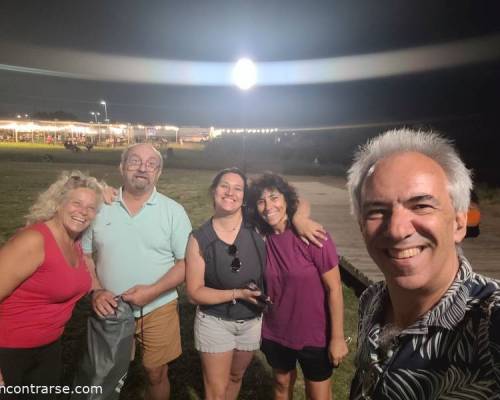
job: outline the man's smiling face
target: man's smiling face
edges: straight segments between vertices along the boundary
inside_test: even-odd
[[[464,239],[466,214],[455,212],[448,190],[448,180],[441,166],[431,159],[419,153],[406,152],[392,155],[377,162],[366,179],[362,190],[360,227],[369,253],[384,274],[388,284],[410,290],[441,290],[453,280],[457,270],[458,264],[455,244]]]
[[[161,173],[160,168],[160,161],[158,155],[149,144],[144,144],[133,147],[130,151],[124,163],[120,167],[123,178],[125,189],[134,193],[148,193],[152,191]]]

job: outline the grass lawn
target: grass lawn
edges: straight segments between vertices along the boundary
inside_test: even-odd
[[[257,172],[270,171],[287,174],[315,176],[322,175],[343,175],[345,169],[339,164],[322,164],[320,169],[310,161],[296,156],[289,156],[287,152],[279,151],[271,146],[258,146],[257,142],[247,141],[247,150],[243,151],[243,147],[238,141],[229,143],[207,146],[197,143],[186,143],[182,144],[168,143],[169,152],[168,163],[171,168],[184,169],[219,170],[228,166],[237,166]],[[0,142],[0,160],[11,161],[25,161],[51,163],[72,163],[117,165],[123,148],[95,147],[90,151],[83,149],[75,153],[66,149],[61,145],[50,145],[34,143],[12,143]],[[167,155],[167,149],[164,145],[160,150],[162,154]]]
[[[57,176],[63,170],[80,169],[105,180],[108,184],[118,185],[120,181],[117,165],[120,153],[111,150],[93,151],[89,153],[73,154],[63,149],[55,149],[42,146],[21,148],[2,146],[0,150],[0,186],[2,193],[0,200],[0,244],[6,241],[23,223],[23,217],[39,192],[45,189]],[[212,210],[207,190],[213,171],[168,169],[168,164],[158,184],[158,190],[183,204],[191,219],[193,226],[197,226],[210,216]],[[181,358],[173,363],[171,369],[172,399],[200,399],[203,395],[203,388],[199,358],[194,348],[192,330],[194,314],[194,306],[188,303],[182,287],[180,293],[181,326],[184,352]],[[89,302],[85,299],[78,304],[73,317],[65,332],[64,339],[65,383],[69,384],[84,342],[86,316],[90,313]],[[263,356],[259,354],[252,364],[245,377],[240,399],[272,399],[272,376]],[[347,399],[350,380],[353,372],[352,360],[354,351],[354,343],[350,343],[350,357],[335,373],[333,391],[335,399]],[[120,398],[134,400],[143,398],[144,375],[139,362],[134,362],[130,371],[129,378]],[[355,338],[357,319],[357,299],[351,289],[344,287],[345,305],[346,334]],[[303,379],[299,378],[296,387],[295,399],[303,399]],[[44,158],[44,153],[63,158],[53,162]]]

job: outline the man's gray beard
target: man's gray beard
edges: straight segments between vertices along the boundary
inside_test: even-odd
[[[138,180],[134,178],[131,182],[131,187],[137,191],[143,191],[150,183],[150,181],[148,180],[144,180],[140,179]]]

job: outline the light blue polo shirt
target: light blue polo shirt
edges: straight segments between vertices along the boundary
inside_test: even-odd
[[[184,259],[188,237],[192,229],[189,219],[183,207],[178,203],[154,190],[151,196],[138,213],[132,217],[129,213],[122,198],[122,189],[120,189],[118,199],[111,204],[102,206],[91,227],[85,233],[82,239],[82,248],[86,254],[97,252],[96,271],[102,286],[118,295],[137,284],[153,284],[172,268],[176,260]],[[164,293],[143,308],[143,313],[147,314],[157,308],[174,300],[179,296],[175,288]],[[140,314],[140,309],[133,310],[137,318]]]

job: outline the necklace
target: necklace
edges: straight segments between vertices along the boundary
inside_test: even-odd
[[[240,227],[242,219],[240,218],[235,226],[229,229],[221,227],[220,222],[219,224],[218,220],[214,219],[213,220],[214,227],[218,230],[224,232],[233,232],[237,230]]]

